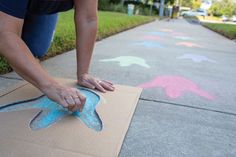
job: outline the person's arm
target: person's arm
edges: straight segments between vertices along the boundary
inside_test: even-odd
[[[100,91],[105,92],[106,90],[113,91],[114,87],[112,83],[108,81],[104,80],[100,80],[90,75],[89,74],[89,67],[91,60],[94,44],[95,43],[98,24],[97,9],[97,0],[74,0],[75,8],[75,15],[74,17],[76,29],[76,38],[77,60],[77,70],[78,84],[79,84],[86,87],[94,89],[96,88]]]
[[[39,89],[51,99],[65,107],[73,111],[78,109],[82,110],[85,102],[85,97],[80,94],[78,90],[71,88],[65,87],[56,82],[53,78],[50,77],[36,60],[33,56],[29,49],[26,45],[21,38],[21,34],[24,20],[8,15],[0,11],[0,55],[3,55],[8,61],[12,67],[19,75]]]

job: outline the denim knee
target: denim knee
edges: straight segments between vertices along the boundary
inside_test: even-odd
[[[33,15],[28,13],[25,19],[25,20],[22,33],[22,38],[28,47],[31,51],[34,56],[40,58],[44,56],[47,52],[51,44],[51,42],[53,38],[54,32],[56,25],[58,16],[57,14],[47,15]]]

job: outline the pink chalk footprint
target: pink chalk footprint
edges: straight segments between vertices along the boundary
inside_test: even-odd
[[[186,92],[191,92],[196,94],[209,100],[213,100],[214,98],[214,96],[199,88],[196,84],[189,80],[185,78],[177,76],[159,76],[149,82],[140,85],[137,87],[141,87],[145,89],[148,88],[160,87],[164,88],[166,93],[168,97],[173,98],[177,98],[183,95],[185,91]]]

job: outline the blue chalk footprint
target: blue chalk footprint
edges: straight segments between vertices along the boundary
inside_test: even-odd
[[[31,120],[30,124],[30,128],[33,130],[37,130],[45,128],[50,126],[63,118],[63,117],[68,116],[73,116],[79,119],[88,127],[96,131],[101,131],[102,129],[102,122],[98,115],[96,111],[96,106],[99,104],[100,100],[100,96],[93,92],[89,90],[83,88],[79,90],[81,91],[81,93],[85,95],[87,99],[86,98],[86,103],[82,112],[77,111],[73,113],[64,108],[60,105],[47,98],[45,95],[32,99],[13,103],[1,106],[0,108],[0,112],[6,112],[19,111],[33,109],[40,109],[41,111]]]

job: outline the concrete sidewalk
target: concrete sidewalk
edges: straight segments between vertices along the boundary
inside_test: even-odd
[[[236,43],[201,26],[195,23],[190,23],[182,19],[169,21],[158,21],[144,25],[108,38],[96,43],[91,69],[91,73],[101,78],[111,80],[115,83],[124,85],[139,86],[145,88],[141,97],[129,130],[120,153],[120,157],[142,157],[146,156],[175,157],[232,157],[236,156],[236,79]],[[59,77],[72,78],[76,79],[76,69],[75,50],[44,61],[42,64],[45,68],[52,76]],[[19,77],[13,73],[4,75],[5,79],[0,77],[0,90],[4,90],[4,88],[19,81]]]

